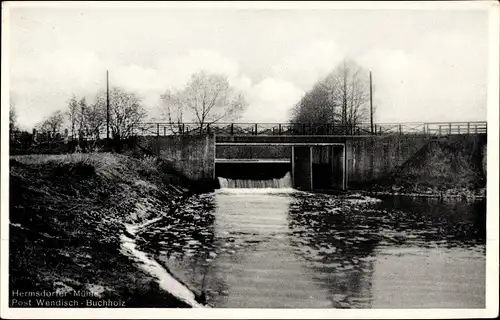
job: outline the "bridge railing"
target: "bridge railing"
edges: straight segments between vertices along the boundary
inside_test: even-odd
[[[487,133],[487,124],[484,120],[474,122],[452,122],[386,123],[378,123],[374,124],[372,133],[371,124],[361,123],[354,126],[343,126],[335,123],[325,124],[287,123],[214,123],[201,125],[197,123],[140,123],[134,126],[133,131],[134,135],[142,136],[191,135],[208,134],[213,133],[217,135],[253,135],[264,136],[287,135],[375,135],[408,134],[442,135],[484,133]]]
[[[428,134],[435,135],[443,135],[464,134],[468,134],[487,133],[487,122],[483,121],[477,121],[475,122],[456,122],[448,123],[444,122],[428,123],[425,124],[425,129]]]

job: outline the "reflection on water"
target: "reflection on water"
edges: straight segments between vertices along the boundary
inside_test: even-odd
[[[150,227],[142,233],[145,243],[143,249],[158,256],[171,270],[196,291],[205,292],[209,304],[216,307],[370,308],[484,308],[485,282],[485,202],[448,201],[399,197],[386,197],[378,203],[359,196],[322,195],[299,192],[270,193],[241,190],[237,192],[218,192],[191,199],[183,210]]]
[[[377,252],[377,258],[374,268],[372,283],[373,308],[403,307],[407,308],[485,308],[485,260],[480,248],[473,250],[466,250],[460,247],[444,248],[427,248],[423,250],[416,246],[404,248],[384,248]]]

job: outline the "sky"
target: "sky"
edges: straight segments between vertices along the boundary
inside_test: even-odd
[[[488,10],[344,10],[322,9],[277,10],[250,8],[184,8],[162,7],[157,8],[93,7],[81,4],[77,7],[12,7],[10,11],[10,94],[21,128],[31,128],[52,112],[65,109],[72,94],[92,100],[96,92],[105,89],[106,70],[109,70],[110,87],[119,86],[140,94],[152,120],[161,117],[160,95],[167,90],[180,90],[194,73],[201,70],[227,75],[231,86],[245,95],[248,107],[239,122],[280,122],[289,120],[291,107],[318,81],[331,71],[345,58],[353,59],[364,68],[373,72],[375,123],[486,120],[488,55]]]

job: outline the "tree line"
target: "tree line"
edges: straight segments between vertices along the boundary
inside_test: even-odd
[[[73,139],[84,139],[98,140],[107,136],[107,123],[109,117],[109,130],[110,138],[120,140],[128,138],[137,124],[146,120],[147,113],[139,94],[115,86],[109,92],[109,115],[107,105],[107,92],[103,90],[97,93],[92,101],[88,101],[86,97],[78,97],[74,95],[69,99],[66,109],[53,112],[36,126],[37,131],[55,135],[64,129],[68,129],[68,135]],[[351,132],[358,125],[368,120],[369,113],[368,98],[369,100],[368,72],[352,60],[346,59],[325,77],[317,81],[314,85],[292,108],[291,123],[316,125],[329,124],[335,125],[347,133]],[[171,125],[172,132],[179,132],[179,127],[186,122],[196,123],[200,128],[221,121],[231,121],[239,118],[248,105],[244,95],[230,85],[227,76],[200,71],[192,75],[185,87],[175,92],[167,90],[160,97],[162,115]],[[16,114],[11,106],[10,115],[10,131],[16,130]]]
[[[312,88],[301,98],[292,110],[292,122],[295,123],[315,125],[336,125],[342,133],[349,134],[353,134],[355,129],[361,124],[369,121],[370,112],[369,99],[369,72],[352,60],[345,59],[332,71],[325,77],[316,82]]]

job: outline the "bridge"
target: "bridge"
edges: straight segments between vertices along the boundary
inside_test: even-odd
[[[403,163],[431,140],[441,138],[487,136],[487,122],[476,121],[472,122],[381,123],[374,124],[372,132],[371,126],[365,123],[354,126],[341,126],[336,124],[268,123],[218,123],[201,125],[194,123],[142,123],[135,126],[133,132],[134,136],[148,140],[157,146],[153,148],[159,156],[176,161],[179,170],[186,172],[194,179],[213,179],[220,176],[235,179],[265,179],[276,178],[290,171],[294,188],[305,190],[326,189],[336,189],[345,190],[353,185],[374,178],[392,170]]]
[[[372,131],[370,123],[361,123],[351,126],[341,125],[334,123],[321,124],[299,123],[225,123],[221,122],[205,124],[191,122],[181,123],[164,122],[144,123],[139,123],[133,126],[132,135],[143,136],[155,135],[159,136],[176,135],[189,135],[212,134],[219,136],[286,136],[307,135],[344,136],[404,134],[446,135],[455,134],[471,134],[486,133],[487,129],[487,121],[470,121],[468,122],[413,122],[391,123],[375,123]]]

